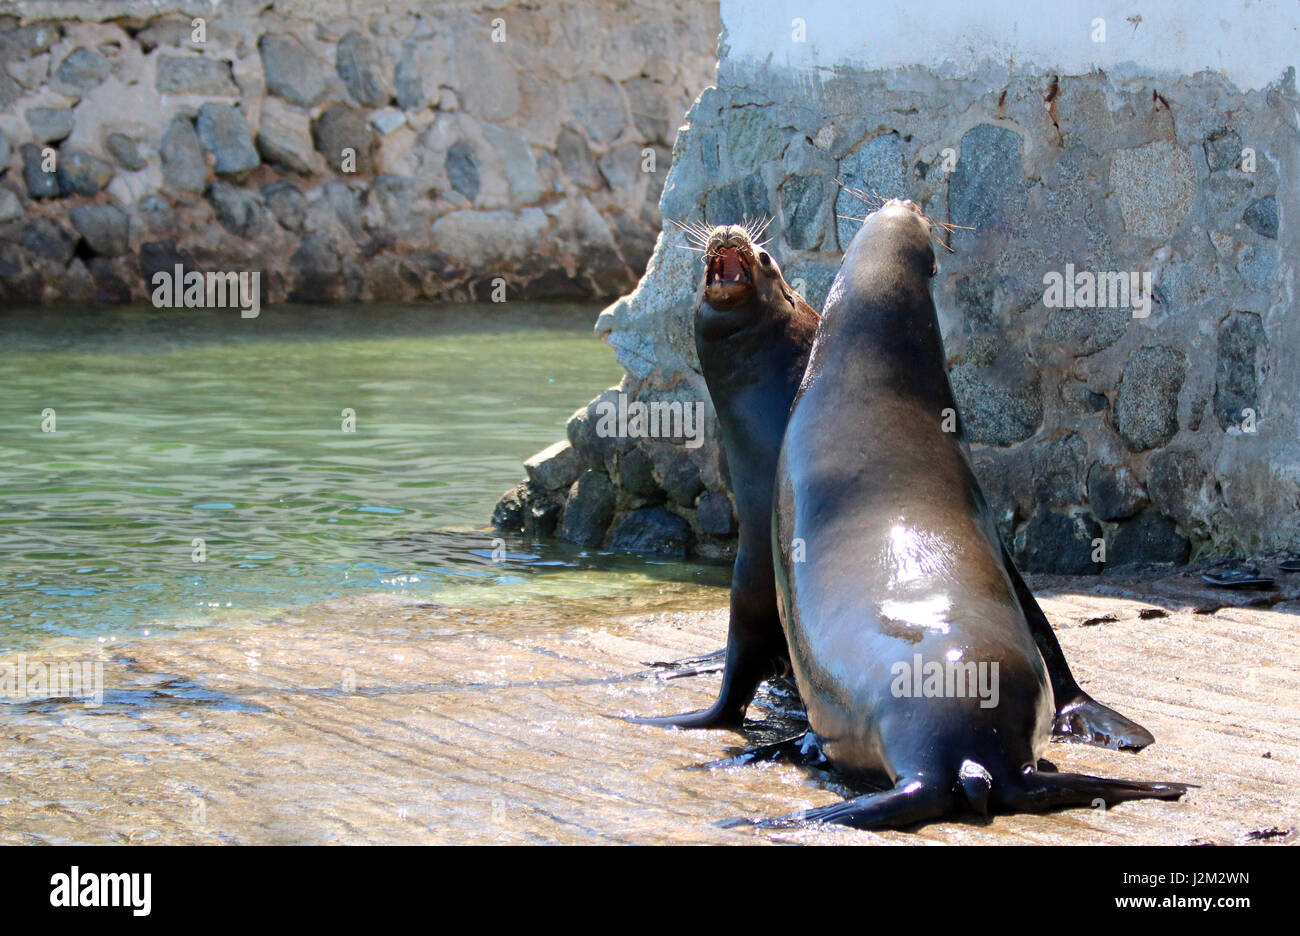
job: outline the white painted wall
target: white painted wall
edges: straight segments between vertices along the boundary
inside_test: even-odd
[[[1300,0],[922,0],[721,0],[725,60],[733,65],[756,65],[817,70],[845,64],[881,69],[923,65],[947,75],[968,76],[985,70],[1079,74],[1100,68],[1118,77],[1192,74],[1205,69],[1221,72],[1242,91],[1256,90],[1280,79],[1287,68],[1300,63]],[[1093,20],[1105,19],[1106,42],[1093,42]],[[797,17],[806,23],[806,42],[796,42],[791,38]],[[1128,17],[1142,17],[1135,26]]]

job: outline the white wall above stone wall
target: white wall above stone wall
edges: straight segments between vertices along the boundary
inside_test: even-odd
[[[873,70],[924,66],[946,77],[966,77],[986,71],[1085,73],[1100,69],[1119,77],[1133,74],[1149,77],[1196,74],[1206,69],[1223,74],[1242,91],[1256,90],[1280,79],[1300,58],[1300,4],[1292,0],[1142,0],[1131,2],[1061,0],[982,2],[967,0],[925,0],[916,4],[882,0],[848,4],[838,0],[723,0],[724,62],[737,69],[763,64],[773,67],[817,70],[849,65]],[[1105,42],[1093,41],[1094,20],[1105,21]],[[796,19],[804,23],[805,41],[795,41]]]

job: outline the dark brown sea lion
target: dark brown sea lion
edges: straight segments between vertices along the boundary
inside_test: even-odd
[[[643,723],[684,728],[739,728],[760,681],[788,671],[788,654],[777,610],[770,534],[773,482],[787,415],[803,376],[819,314],[787,283],[773,257],[757,242],[761,227],[732,225],[693,231],[703,246],[706,269],[703,296],[695,317],[695,340],[702,371],[717,415],[739,519],[738,548],[732,577],[730,617],[721,692],[711,708],[683,715],[633,720]]]
[[[835,769],[886,788],[788,821],[824,821],[870,828],[906,826],[959,811],[1033,811],[1144,798],[1177,798],[1187,790],[1183,784],[1115,780],[1039,771],[1039,758],[1060,720],[1130,722],[1087,698],[1061,707],[1048,671],[1065,665],[1053,638],[1055,661],[1041,648],[1050,628],[1034,622],[1036,604],[1009,562],[959,434],[944,430],[944,414],[955,410],[929,281],[936,268],[929,223],[910,201],[892,200],[870,216],[853,239],[827,299],[804,380],[790,414],[778,464],[773,523],[778,599],[796,680],[822,753]]]

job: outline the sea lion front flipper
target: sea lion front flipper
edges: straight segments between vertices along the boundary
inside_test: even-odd
[[[820,740],[813,731],[808,731],[775,742],[747,748],[739,754],[703,765],[710,768],[717,767],[740,766],[756,763],[781,761],[802,767],[820,767],[827,764],[828,760],[822,749]]]
[[[1003,544],[1003,562],[1029,627],[1047,668],[1054,696],[1056,712],[1052,732],[1055,738],[1115,749],[1139,750],[1154,742],[1154,736],[1142,726],[1089,696],[1075,680],[1050,623],[1020,575],[1012,559]]]
[[[725,665],[726,648],[722,648],[711,653],[674,661],[648,661],[643,664],[662,673],[655,674],[662,679],[673,679],[707,674],[722,671]]]
[[[1154,742],[1154,736],[1140,725],[1083,693],[1080,699],[1060,707],[1054,720],[1052,732],[1055,740],[1072,741],[1120,750],[1139,750]]]
[[[762,680],[776,673],[770,655],[754,648],[751,641],[744,639],[743,632],[739,635],[733,621],[733,626],[729,637],[723,674],[723,681],[717,701],[708,709],[672,716],[648,717],[628,717],[628,721],[639,724],[685,729],[739,729],[743,724],[746,710]]]

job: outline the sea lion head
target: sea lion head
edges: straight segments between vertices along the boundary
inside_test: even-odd
[[[891,258],[891,262],[902,262],[907,267],[928,278],[934,276],[937,271],[937,264],[931,237],[931,221],[911,199],[892,198],[868,215],[845,253],[846,264],[850,256],[866,249],[878,256]]]
[[[756,302],[765,308],[792,312],[796,302],[794,292],[784,279],[777,263],[760,243],[755,243],[756,230],[739,225],[722,225],[709,230],[704,248],[705,272],[704,301],[715,310],[721,311]]]

